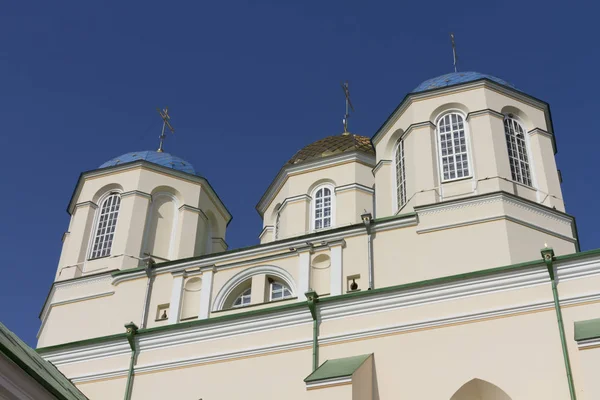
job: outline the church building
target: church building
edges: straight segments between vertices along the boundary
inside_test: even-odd
[[[122,399],[233,400],[238,399],[347,400],[429,399],[444,400],[600,400],[600,250],[581,252],[574,218],[566,212],[555,158],[556,142],[549,105],[497,77],[473,72],[457,72],[429,79],[408,93],[372,137],[345,132],[305,145],[283,165],[255,207],[264,222],[256,246],[228,249],[226,234],[232,215],[212,186],[188,161],[162,151],[134,151],[115,157],[80,175],[68,205],[70,219],[54,281],[40,315],[37,354],[57,368],[80,393],[72,399]]]

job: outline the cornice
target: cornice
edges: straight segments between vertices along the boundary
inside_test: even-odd
[[[469,121],[471,117],[475,117],[483,115],[491,115],[499,118],[503,120],[505,115],[501,113],[492,109],[487,108],[489,109],[484,109],[471,112],[469,112],[466,116],[467,123]]]
[[[368,193],[369,194],[373,195],[375,191],[367,186],[361,184],[355,183],[351,183],[353,184],[349,184],[340,186],[334,188],[334,192],[337,194],[348,190],[356,190]]]
[[[318,169],[328,167],[332,167],[341,164],[354,161],[362,163],[366,165],[375,166],[375,156],[366,154],[359,151],[354,151],[334,155],[293,165],[286,165],[282,167],[257,204],[256,209],[262,218],[266,209],[276,195],[289,177],[296,174],[309,172],[314,169]]]
[[[310,202],[312,199],[312,197],[306,194],[302,194],[300,195],[294,196],[286,198],[281,204],[279,210],[277,211],[282,212],[287,205],[287,204],[300,201],[306,201]]]
[[[170,176],[173,176],[185,181],[200,184],[205,190],[207,195],[225,219],[228,225],[233,217],[214,190],[207,179],[201,176],[195,175],[169,168],[143,160],[138,160],[132,162],[120,164],[115,166],[86,171],[80,174],[66,211],[71,215],[74,208],[73,202],[81,190],[83,183],[86,179],[94,178],[110,174],[117,173],[136,168],[152,170],[152,171]]]
[[[469,297],[480,296],[551,284],[545,265],[541,260],[531,262],[409,284],[324,298],[318,305],[322,322],[444,302]],[[299,326],[311,326],[312,318],[305,304],[297,302],[293,305],[240,313],[206,320],[141,330],[138,337],[139,349],[142,353],[187,344],[197,343],[270,330]],[[514,296],[506,296],[506,304],[488,308],[476,308],[464,313],[447,315],[443,313],[424,319],[394,321],[391,325],[379,326],[365,330],[354,330],[335,335],[322,335],[318,342],[324,345],[341,343],[347,341],[473,322],[539,311],[553,312],[553,302],[551,297],[521,304]],[[129,354],[129,347],[125,337],[120,335],[98,343],[87,342],[83,344],[63,345],[41,350],[42,356],[57,366]],[[233,352],[210,352],[194,357],[186,356],[157,363],[136,366],[135,372],[149,372],[187,365],[193,365],[254,355],[274,353],[286,349],[302,349],[310,346],[311,338],[275,343],[266,346],[240,349]],[[558,280],[584,279],[600,275],[600,251],[556,257]],[[561,299],[561,306],[570,306],[600,301],[600,292],[596,291]],[[91,374],[68,377],[76,382],[88,381],[126,374],[126,369],[116,369]]]
[[[375,175],[380,168],[384,165],[387,165],[392,164],[392,160],[382,159],[377,164],[372,170],[373,175]]]
[[[83,207],[90,207],[95,210],[98,208],[98,205],[95,203],[91,201],[87,201],[79,203],[78,203],[74,205],[74,209],[75,209]]]
[[[125,192],[121,194],[121,196],[122,198],[134,195],[146,198],[150,200],[152,200],[152,195],[148,193],[141,191],[136,190],[132,190],[132,191]]]
[[[497,92],[520,101],[524,103],[545,111],[549,114],[549,108],[548,103],[510,87],[502,85],[486,78],[473,81],[449,86],[416,93],[408,93],[396,108],[372,137],[372,143],[376,146],[381,139],[383,133],[389,131],[399,118],[413,102],[446,95],[452,93],[480,88],[486,88]],[[551,119],[548,125],[551,126]]]

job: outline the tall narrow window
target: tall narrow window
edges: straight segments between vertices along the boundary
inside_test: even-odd
[[[513,180],[526,185],[532,186],[530,170],[526,146],[524,129],[520,123],[515,119],[510,116],[504,119],[504,126],[511,172]]]
[[[463,115],[456,113],[450,113],[441,117],[438,121],[437,126],[439,142],[440,160],[443,181],[458,179],[469,176],[470,172],[464,120]]]
[[[279,208],[276,213],[275,224],[275,240],[278,240],[280,237],[280,215],[281,211]]]
[[[102,202],[98,218],[90,259],[98,258],[110,255],[120,206],[120,193],[113,192]]]
[[[270,284],[271,287],[270,292],[270,301],[283,299],[288,298],[292,296],[292,294],[289,288],[285,285],[281,283],[276,281],[272,281]]]
[[[399,210],[405,205],[406,201],[406,184],[405,171],[404,148],[404,144],[402,140],[399,140],[397,144],[395,153],[396,175],[396,191],[397,209]]]
[[[332,188],[328,187],[321,187],[316,191],[315,195],[313,211],[313,225],[315,230],[331,227],[333,225],[332,220],[332,213],[333,209],[332,200]]]
[[[232,307],[243,307],[249,305],[251,301],[251,288],[249,288],[245,290],[233,301]]]

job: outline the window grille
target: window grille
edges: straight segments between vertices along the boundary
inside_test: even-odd
[[[243,307],[249,305],[251,301],[251,288],[249,288],[245,290],[233,301],[232,307]]]
[[[111,194],[102,202],[93,241],[93,245],[90,259],[93,259],[103,257],[110,255],[114,237],[115,230],[119,212],[121,199],[120,194],[115,192]]]
[[[272,282],[271,285],[270,296],[270,300],[278,300],[288,298],[292,296],[292,294],[289,288],[283,284],[278,282]]]
[[[332,202],[331,189],[326,187],[319,189],[316,193],[315,197],[314,216],[314,227],[316,230],[331,227],[332,223]]]
[[[466,143],[465,124],[463,116],[457,113],[451,113],[443,116],[438,120],[438,135],[440,147],[440,161],[442,169],[442,177],[444,181],[462,178],[470,175],[467,145]]]
[[[405,171],[404,148],[404,144],[402,140],[399,140],[396,147],[395,157],[396,165],[396,192],[398,211],[405,205],[406,201],[406,182]]]
[[[513,180],[532,187],[532,183],[526,145],[524,127],[515,119],[510,117],[504,118],[504,126],[511,172],[512,178]]]

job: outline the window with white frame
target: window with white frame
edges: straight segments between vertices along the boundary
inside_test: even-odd
[[[119,212],[121,198],[119,193],[115,192],[112,192],[105,198],[101,204],[95,230],[95,234],[92,243],[92,247],[89,259],[94,259],[110,255],[114,237],[115,230]]]
[[[287,298],[292,297],[292,293],[290,289],[284,284],[273,280],[270,284],[270,301],[283,299]]]
[[[469,158],[468,153],[466,134],[466,124],[462,115],[456,112],[452,112],[444,115],[437,120],[437,130],[439,145],[439,151],[442,179],[444,181],[458,179],[470,176]]]
[[[251,288],[248,288],[242,292],[233,302],[232,307],[243,307],[249,305],[251,301]]]
[[[511,172],[513,180],[532,187],[532,183],[526,145],[525,132],[522,125],[516,119],[511,116],[509,116],[504,119],[504,126]]]
[[[404,144],[403,140],[398,140],[396,147],[395,153],[396,179],[396,191],[397,209],[400,210],[405,204],[407,200],[406,197],[406,178],[405,169],[404,148]]]
[[[323,186],[316,190],[313,203],[313,229],[317,230],[327,228],[333,226],[333,221],[332,217],[333,213],[333,195],[332,197],[333,188],[328,186]]]

